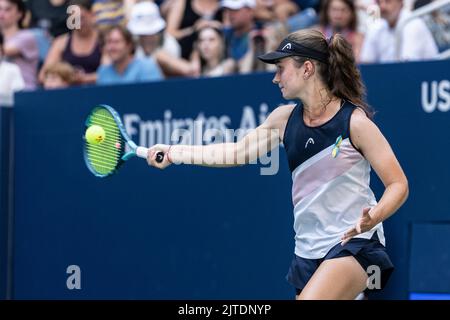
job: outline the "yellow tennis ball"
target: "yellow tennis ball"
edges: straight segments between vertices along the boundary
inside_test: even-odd
[[[86,130],[85,137],[88,142],[92,144],[98,144],[102,143],[105,139],[105,132],[103,128],[101,126],[97,125],[92,125]]]

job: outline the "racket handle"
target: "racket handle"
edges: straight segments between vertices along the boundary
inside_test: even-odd
[[[164,157],[164,153],[162,152],[158,152],[156,155],[156,161],[157,163],[161,163],[163,161]]]
[[[137,147],[136,150],[136,154],[138,157],[146,159],[148,154],[148,148],[142,147]],[[156,162],[160,163],[163,161],[164,157],[164,153],[162,152],[158,152],[156,155]]]
[[[136,150],[136,154],[138,157],[146,159],[148,154],[148,148],[142,147],[137,147]]]

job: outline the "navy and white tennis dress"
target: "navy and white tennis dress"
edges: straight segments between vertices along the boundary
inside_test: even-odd
[[[322,125],[314,127],[307,126],[303,119],[303,108],[301,103],[294,108],[287,122],[283,141],[292,175],[292,197],[294,209],[295,255],[287,279],[298,291],[302,289],[322,261],[328,259],[351,255],[355,257],[365,270],[372,265],[380,267],[382,274],[382,287],[394,268],[385,250],[385,240],[382,223],[378,224],[370,231],[357,235],[345,245],[341,245],[341,238],[345,232],[354,227],[361,216],[364,208],[373,207],[377,204],[375,197],[370,187],[370,164],[353,144],[350,138],[350,117],[357,106],[345,100],[334,117]]]

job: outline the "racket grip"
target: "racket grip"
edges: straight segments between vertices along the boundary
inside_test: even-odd
[[[136,154],[138,157],[146,159],[148,154],[148,148],[142,147],[137,147],[136,150]],[[162,152],[158,152],[156,155],[156,162],[160,163],[163,161],[164,157],[164,153]]]
[[[137,147],[136,150],[136,154],[138,157],[146,159],[148,154],[148,148],[142,147]]]
[[[163,161],[164,157],[164,153],[162,152],[158,152],[156,155],[156,161],[157,163],[161,163]]]

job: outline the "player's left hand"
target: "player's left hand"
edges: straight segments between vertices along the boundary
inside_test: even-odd
[[[364,208],[363,211],[361,218],[358,221],[355,226],[347,231],[341,239],[342,240],[341,245],[345,245],[350,239],[359,234],[366,232],[370,230],[376,225],[376,221],[372,217],[369,212],[370,212],[372,208],[368,207],[370,208]]]

